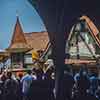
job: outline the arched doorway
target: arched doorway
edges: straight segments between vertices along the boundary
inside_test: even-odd
[[[75,1],[71,0],[39,0],[29,0],[35,8],[41,17],[46,27],[49,34],[51,44],[52,44],[54,59],[56,67],[56,80],[55,84],[57,100],[63,100],[62,87],[62,83],[61,79],[63,78],[64,65],[65,55],[65,41],[68,36],[69,28],[74,21],[80,16],[84,14],[88,15],[92,17],[97,17],[95,16],[100,15],[99,10],[99,0],[93,0],[90,4],[91,0],[79,0]],[[68,32],[67,33],[67,34],[64,33]]]

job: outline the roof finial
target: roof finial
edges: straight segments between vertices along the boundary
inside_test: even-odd
[[[16,15],[17,19],[19,16],[19,12],[20,11],[16,10]]]

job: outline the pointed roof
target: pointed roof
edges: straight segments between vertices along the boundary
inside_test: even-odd
[[[12,52],[17,50],[19,53],[20,50],[23,51],[22,49],[24,49],[24,51],[27,51],[25,49],[29,49],[30,47],[28,45],[23,32],[19,19],[18,15],[17,17],[17,20],[15,26],[14,31],[11,42],[10,46],[8,48],[9,50],[13,49],[13,51]]]
[[[23,32],[19,19],[19,17],[17,17],[17,20],[15,26],[13,35],[12,39],[11,44],[18,43],[26,43],[26,42]]]
[[[92,34],[98,34],[99,32],[97,28],[94,24],[90,19],[90,18],[86,16],[82,16],[81,18],[80,16],[80,23],[79,21],[73,25],[72,29],[71,30],[69,35],[67,44],[66,45],[67,49],[66,47],[66,53],[69,53],[70,54],[70,58],[76,59],[76,58],[78,59],[77,55],[81,56],[80,57],[80,59],[95,59],[97,55],[96,52],[96,47],[93,45],[96,43],[95,39]],[[85,30],[84,31],[82,30],[83,26],[81,23],[81,21],[83,21],[85,26]]]

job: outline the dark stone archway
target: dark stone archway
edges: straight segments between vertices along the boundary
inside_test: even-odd
[[[64,68],[65,50],[65,40],[67,39],[70,27],[75,21],[78,17],[82,15],[86,15],[95,20],[96,17],[100,16],[99,10],[100,10],[99,4],[99,0],[29,0],[33,5],[42,19],[46,27],[49,34],[51,45],[52,43],[53,53],[54,59],[56,67],[56,80],[55,84],[56,90],[56,99],[59,100],[63,100],[62,83],[63,74]]]

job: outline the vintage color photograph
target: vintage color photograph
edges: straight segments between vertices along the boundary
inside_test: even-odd
[[[0,0],[0,59],[0,100],[100,100],[100,1],[98,0]]]

